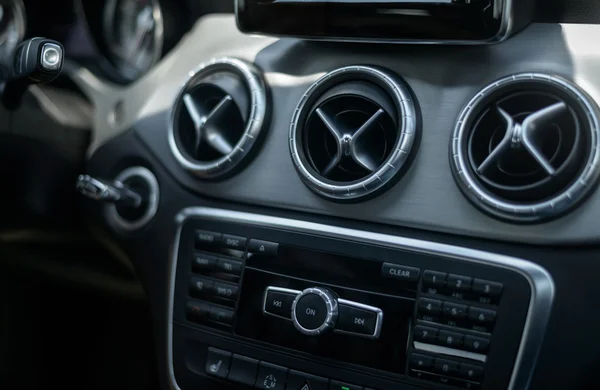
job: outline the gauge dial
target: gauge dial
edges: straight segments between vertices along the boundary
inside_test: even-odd
[[[4,62],[7,60],[24,37],[26,27],[25,8],[23,2],[20,0],[0,0],[0,61]]]
[[[129,81],[135,80],[148,71],[161,58],[163,45],[163,21],[162,12],[158,0],[107,0],[104,12],[103,21],[104,36],[106,41],[109,61],[115,66],[121,77]]]

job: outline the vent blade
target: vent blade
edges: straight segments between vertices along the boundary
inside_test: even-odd
[[[503,139],[500,143],[481,164],[477,169],[478,174],[485,174],[492,165],[496,163],[501,156],[510,148],[513,136],[514,122],[513,118],[505,111],[500,108],[501,107],[496,107],[497,112],[499,113],[505,122],[506,128],[506,132]]]
[[[534,133],[540,129],[547,128],[547,126],[552,124],[560,115],[566,114],[567,108],[566,104],[563,102],[559,102],[547,107],[546,107],[526,117],[522,126],[522,142],[524,146],[549,175],[554,176],[556,171],[535,144],[533,138]]]
[[[193,122],[195,135],[193,142],[193,146],[194,156],[198,153],[203,137],[202,131],[206,117],[199,112],[199,108],[195,103],[191,95],[186,93],[183,97],[184,104]]]
[[[225,124],[225,116],[230,115],[236,115],[235,110],[235,104],[231,96],[226,95],[210,112],[205,121],[206,130],[205,133],[205,139],[208,144],[223,155],[229,155],[233,150],[233,146],[225,137],[220,130]]]

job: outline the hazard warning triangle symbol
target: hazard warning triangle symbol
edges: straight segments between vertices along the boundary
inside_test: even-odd
[[[310,384],[307,381],[302,388],[299,390],[311,390]]]

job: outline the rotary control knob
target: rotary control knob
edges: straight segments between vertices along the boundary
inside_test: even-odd
[[[334,293],[325,288],[313,287],[304,290],[296,297],[292,305],[292,319],[295,327],[302,333],[308,335],[319,335],[334,328],[338,317],[338,305],[337,298]]]

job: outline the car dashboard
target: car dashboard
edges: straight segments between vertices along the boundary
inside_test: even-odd
[[[60,21],[41,20],[32,1],[12,1],[15,29],[24,37],[42,35],[62,42],[67,58],[61,79],[33,94],[39,110],[60,128],[77,127],[63,118],[82,118],[77,140],[29,134],[78,152],[69,158],[62,186],[47,188],[48,194],[78,190],[56,206],[50,202],[30,218],[77,219],[96,237],[111,241],[127,256],[144,290],[150,312],[159,387],[166,389],[384,390],[389,389],[595,389],[600,385],[597,375],[600,316],[593,309],[600,236],[597,226],[600,198],[596,189],[600,174],[600,51],[594,37],[600,36],[600,6],[588,1],[481,0],[463,1],[240,0],[234,1],[82,0],[64,3]],[[32,207],[29,198],[13,202],[4,223],[21,220],[16,211]],[[47,176],[55,174],[38,161]]]

